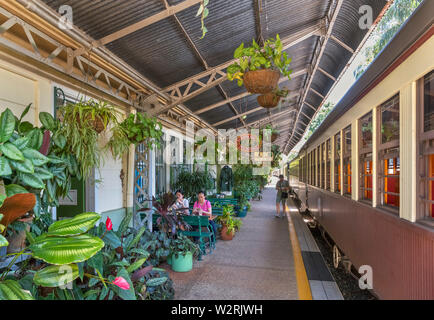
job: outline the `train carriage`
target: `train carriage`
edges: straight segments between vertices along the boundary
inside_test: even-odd
[[[434,24],[434,1],[425,1],[412,16],[366,71],[351,88],[301,149],[298,156],[298,177],[290,177],[298,183],[298,195],[319,226],[325,230],[341,253],[357,268],[368,265],[372,270],[374,293],[383,299],[434,299]]]

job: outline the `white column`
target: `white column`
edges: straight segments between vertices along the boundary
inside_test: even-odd
[[[342,196],[344,194],[343,185],[344,178],[343,159],[344,140],[343,134],[343,130],[341,130],[340,133],[340,171],[340,178],[341,176],[340,183],[340,192]]]
[[[378,157],[378,145],[379,141],[378,122],[379,121],[378,116],[378,111],[379,107],[378,106],[373,109],[372,120],[372,126],[373,130],[372,135],[372,163],[372,203],[373,207],[377,207],[380,202],[379,200],[378,179],[378,164],[379,166]]]
[[[359,145],[359,122],[357,118],[352,122],[351,129],[351,139],[352,145],[351,143],[352,148],[351,153],[351,181],[352,199],[358,202],[359,198],[359,159],[358,155]]]
[[[417,185],[416,177],[417,159],[416,147],[417,145],[417,133],[416,120],[417,116],[416,111],[416,82],[411,82],[400,90],[400,208],[399,213],[401,218],[414,222],[416,221],[416,209],[417,199],[416,195]]]
[[[125,205],[127,209],[128,208],[134,207],[134,189],[135,181],[134,183],[135,165],[135,145],[130,145],[127,157],[127,180],[126,178],[127,184],[125,201]],[[130,113],[135,114],[136,114],[136,109],[132,108],[130,108]]]

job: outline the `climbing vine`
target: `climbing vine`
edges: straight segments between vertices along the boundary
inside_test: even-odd
[[[209,13],[209,9],[207,7],[208,3],[209,5],[209,0],[203,0],[200,6],[196,15],[197,16],[201,15],[201,23],[202,37],[199,39],[203,39],[208,31],[205,25],[204,20],[208,17]]]

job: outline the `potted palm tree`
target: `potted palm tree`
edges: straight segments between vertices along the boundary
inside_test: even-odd
[[[223,211],[222,215],[217,217],[217,221],[222,225],[221,232],[221,236],[222,240],[228,241],[232,240],[235,234],[235,232],[239,230],[242,224],[241,220],[233,217],[234,215],[234,209],[232,205],[227,205],[223,207]]]

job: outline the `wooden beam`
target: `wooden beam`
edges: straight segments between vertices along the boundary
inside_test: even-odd
[[[333,35],[331,35],[330,38],[333,39],[333,40],[344,48],[351,53],[354,54],[355,51],[349,46],[337,38]]]
[[[320,67],[319,67],[316,69],[334,81],[336,81],[336,78],[326,71]]]
[[[305,100],[304,104],[305,104],[309,107],[315,112],[318,110],[313,106],[307,102]]]
[[[258,107],[256,108],[243,113],[226,119],[213,124],[212,125],[216,127],[227,122],[231,121],[244,116],[264,109],[263,107]]]
[[[323,95],[311,87],[310,90],[316,94],[323,99],[325,98]]]
[[[208,106],[198,110],[193,113],[196,115],[198,115],[208,111],[212,110],[230,102],[236,101],[252,94],[248,92],[244,92],[244,93],[238,95],[219,102]]]
[[[150,17],[144,19],[120,30],[104,37],[94,42],[93,45],[95,47],[103,46],[109,43],[119,39],[137,31],[162,20],[202,2],[202,0],[186,0],[174,6],[170,6],[164,10]]]

